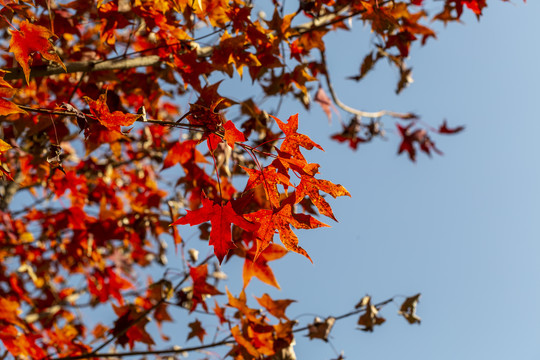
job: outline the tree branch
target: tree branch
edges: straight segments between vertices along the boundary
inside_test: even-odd
[[[75,356],[71,356],[58,358],[52,358],[48,360],[76,360],[94,358],[100,358],[123,357],[135,356],[144,355],[158,355],[179,353],[196,351],[235,343],[235,341],[231,340],[222,341],[193,347],[185,348],[176,348],[161,350],[137,351],[128,352],[108,353],[104,353],[94,354],[94,353]]]
[[[87,354],[56,358],[51,358],[48,360],[77,360],[93,358],[110,358],[119,357],[117,358],[144,355],[161,355],[196,351],[205,349],[234,344],[237,341],[224,339],[218,342],[193,347],[183,348],[176,348],[161,350],[135,351],[111,353],[98,353],[94,352]],[[367,309],[356,309],[347,313],[333,317],[337,321],[363,312]],[[379,308],[394,301],[394,297],[373,305],[377,308]],[[293,333],[301,332],[309,329],[309,325],[301,328],[294,329]]]
[[[141,67],[152,66],[157,66],[163,63],[159,56],[155,55],[149,55],[135,58],[121,59],[115,59],[66,63],[66,71],[61,67],[56,65],[40,66],[31,67],[30,78],[47,76],[65,73],[71,73],[118,70]],[[297,37],[311,31],[317,30],[355,16],[364,11],[358,11],[344,16],[340,16],[349,10],[349,6],[346,6],[332,13],[322,16],[311,21],[297,26],[292,29],[297,32],[290,37]],[[197,51],[197,56],[203,58],[211,56],[215,46],[200,47],[198,43],[192,41],[188,43]],[[5,80],[25,79],[25,75],[21,67],[4,69],[8,72],[4,77]],[[182,41],[175,44],[171,44],[167,46],[181,45]],[[141,52],[153,50],[154,49],[146,49]]]
[[[159,56],[154,55],[135,58],[98,61],[76,62],[66,64],[66,72],[62,67],[50,65],[48,66],[43,66],[31,67],[30,77],[41,77],[64,73],[70,73],[87,72],[113,70],[150,66],[155,66],[161,63]],[[4,70],[10,72],[4,75],[5,80],[24,79],[24,74],[21,68],[10,68]]]
[[[325,52],[321,50],[321,58],[322,64],[324,68],[324,74],[329,92],[332,99],[336,105],[345,111],[357,116],[361,117],[374,118],[379,118],[386,115],[398,118],[404,119],[408,119],[416,117],[413,113],[399,113],[386,110],[382,110],[374,112],[369,112],[360,110],[349,106],[345,104],[338,98],[334,88],[331,81],[329,71],[327,65],[326,57]]]

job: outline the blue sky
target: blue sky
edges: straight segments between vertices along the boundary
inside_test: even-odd
[[[540,353],[540,264],[540,202],[539,129],[537,102],[540,81],[537,20],[540,3],[490,1],[480,22],[468,12],[463,23],[437,27],[438,39],[412,51],[409,64],[413,66],[414,83],[399,96],[393,95],[398,74],[381,63],[360,85],[343,78],[356,74],[370,39],[369,30],[356,23],[353,32],[329,37],[329,64],[338,94],[345,103],[369,111],[384,109],[417,112],[426,123],[437,126],[446,118],[451,126],[466,125],[466,131],[458,135],[433,138],[445,155],[429,158],[420,153],[416,165],[396,154],[399,141],[392,119],[385,119],[389,139],[362,146],[355,152],[328,139],[329,135],[339,131],[337,120],[330,127],[322,111],[315,109],[309,113],[296,104],[287,103],[279,114],[284,118],[298,112],[300,117],[300,130],[322,145],[327,152],[310,152],[308,159],[321,164],[321,177],[343,184],[353,196],[330,201],[339,223],[331,224],[333,228],[305,232],[300,235],[301,245],[310,253],[315,265],[295,254],[273,264],[282,291],[253,283],[247,290],[258,294],[263,290],[277,297],[297,299],[288,312],[293,316],[306,313],[324,316],[345,313],[367,292],[377,301],[396,295],[423,294],[418,309],[423,324],[412,326],[396,315],[398,308],[390,304],[383,312],[388,321],[371,334],[356,330],[355,319],[340,321],[334,327],[332,343],[338,351],[343,350],[347,359],[537,359]],[[296,352],[299,359],[329,359],[336,356],[330,346],[319,341],[308,341],[299,337]],[[235,264],[223,267],[233,278]],[[310,316],[299,318],[308,322]]]

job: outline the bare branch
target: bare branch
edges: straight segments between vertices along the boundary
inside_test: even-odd
[[[181,353],[186,352],[190,352],[227,345],[235,343],[232,339],[223,341],[193,347],[185,348],[176,348],[161,350],[137,351],[128,352],[108,353],[101,353],[97,354],[93,353],[74,356],[65,357],[57,358],[52,358],[48,360],[76,360],[94,358],[117,358],[133,356],[148,355],[159,355]]]
[[[321,50],[321,58],[322,64],[324,68],[324,74],[329,92],[332,99],[336,105],[345,111],[357,116],[361,117],[374,118],[378,118],[386,115],[399,118],[405,119],[410,118],[415,116],[411,113],[399,113],[386,110],[382,110],[374,112],[369,112],[360,110],[349,106],[345,104],[338,98],[334,89],[330,78],[329,71],[327,65],[325,52]]]

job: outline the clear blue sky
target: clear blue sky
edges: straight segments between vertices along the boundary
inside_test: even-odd
[[[437,127],[445,117],[451,125],[466,125],[466,131],[458,135],[433,138],[445,155],[429,158],[420,153],[416,164],[396,155],[399,139],[391,119],[386,119],[387,140],[361,146],[356,153],[328,139],[328,135],[339,131],[337,120],[331,127],[318,107],[310,113],[290,102],[281,109],[281,117],[300,112],[300,131],[308,134],[325,148],[325,153],[312,151],[308,160],[321,163],[321,176],[344,185],[353,196],[330,201],[340,222],[327,229],[301,233],[301,244],[313,258],[315,266],[294,253],[275,263],[274,268],[283,291],[278,291],[256,284],[249,285],[248,292],[268,291],[274,296],[299,300],[288,309],[290,314],[314,313],[323,316],[348,312],[366,292],[379,301],[397,294],[409,295],[422,292],[418,311],[423,320],[421,326],[411,326],[396,314],[397,308],[390,304],[383,312],[388,321],[371,334],[355,330],[356,319],[338,322],[332,332],[334,348],[345,351],[346,359],[537,359],[540,355],[540,163],[538,100],[540,79],[537,20],[540,5],[537,1],[507,3],[490,0],[480,23],[468,10],[463,23],[437,27],[439,40],[429,40],[427,46],[414,49],[409,63],[413,66],[415,82],[399,96],[394,96],[397,73],[382,64],[360,84],[343,79],[356,73],[370,37],[368,29],[356,23],[354,31],[329,38],[329,63],[338,94],[345,103],[369,111],[384,109],[418,112],[425,121]],[[320,341],[309,341],[299,337],[296,353],[299,359],[328,359],[336,357],[331,347]],[[234,278],[234,262],[223,268]],[[229,287],[238,291],[240,287],[230,280]]]

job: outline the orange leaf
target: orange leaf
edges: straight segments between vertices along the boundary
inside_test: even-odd
[[[285,314],[286,308],[292,303],[296,300],[283,299],[285,300],[273,300],[269,295],[265,293],[262,297],[256,299],[260,305],[267,309],[269,313],[279,319],[283,319],[288,320],[288,318]]]
[[[9,32],[12,34],[10,45],[10,52],[13,52],[16,60],[22,66],[27,84],[29,84],[31,55],[38,51],[44,59],[55,62],[61,66],[66,70],[66,67],[56,53],[53,45],[49,40],[50,38],[55,36],[52,32],[43,26],[31,24],[27,20],[21,23],[20,31],[14,30]]]
[[[239,345],[245,348],[247,352],[255,358],[260,358],[261,354],[257,350],[251,343],[251,342],[242,335],[240,330],[238,326],[236,326],[231,329],[231,334]]]
[[[244,289],[248,285],[252,277],[254,276],[265,283],[280,289],[280,287],[274,275],[272,270],[268,264],[269,261],[276,260],[284,256],[288,251],[281,246],[276,244],[269,244],[267,248],[255,259],[256,253],[255,249],[250,249],[246,255],[243,270],[243,275]]]
[[[233,122],[229,120],[224,125],[225,133],[224,138],[229,146],[232,148],[233,147],[235,142],[242,142],[246,141],[244,134],[236,128]]]
[[[14,113],[22,113],[26,114],[26,111],[25,111],[15,104],[3,98],[4,97],[10,97],[14,95],[17,91],[17,90],[13,88],[8,82],[3,79],[7,72],[0,69],[0,116],[8,115]]]
[[[90,107],[91,112],[101,124],[111,130],[120,132],[120,126],[129,126],[133,124],[137,119],[140,115],[128,114],[117,111],[111,113],[106,102],[106,94],[101,94],[97,100],[94,100],[86,96],[82,98],[87,102]]]
[[[8,150],[12,148],[13,147],[4,141],[5,140],[0,139],[0,154],[2,154]]]
[[[0,98],[0,116],[3,116],[15,113],[25,113],[26,115],[26,111],[25,111],[18,106],[12,102],[2,98]]]
[[[19,332],[15,326],[9,325],[2,325],[0,328],[0,338],[6,348],[14,358],[21,358],[40,359],[46,357],[45,351],[34,341],[39,338],[39,335],[34,334],[32,335]]]

